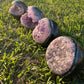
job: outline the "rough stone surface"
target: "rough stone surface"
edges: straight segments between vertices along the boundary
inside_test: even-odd
[[[67,72],[67,70],[68,72],[71,67],[73,63],[74,57],[75,59],[75,55],[76,51],[75,53],[76,48],[75,44],[71,38],[65,36],[61,36],[57,38],[52,41],[48,47],[46,53],[46,57],[47,63],[49,67],[52,71],[52,72],[56,74],[61,75]]]
[[[36,7],[32,6],[28,6],[27,11],[24,15],[21,16],[21,20],[20,18],[22,24],[28,29],[32,28],[32,30],[35,26],[36,28],[36,26],[38,23],[38,22],[43,16],[42,12],[40,11],[41,10]]]
[[[48,18],[44,18],[40,20],[39,20],[38,24],[35,28],[32,34],[33,35],[33,39],[38,43],[42,43],[47,39],[50,34],[51,31],[49,19]]]
[[[11,3],[14,5],[9,8],[9,12],[14,16],[15,16],[19,17],[27,11],[27,7],[25,3],[21,1],[17,0],[16,0]]]
[[[9,10],[9,12],[13,15],[17,16],[21,16],[24,12],[24,8],[23,10],[21,7],[14,5],[15,6],[11,6]]]
[[[31,18],[33,23],[36,22],[38,22],[42,17],[43,19],[43,16],[42,11],[38,8],[34,6],[28,6],[27,13],[28,11],[28,17]]]
[[[38,23],[39,22],[35,22],[33,23],[31,18],[28,17],[28,13],[25,13],[25,14],[21,16],[20,20],[22,25],[24,25],[27,29],[34,28]]]

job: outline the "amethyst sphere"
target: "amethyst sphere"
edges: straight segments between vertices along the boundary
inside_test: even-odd
[[[42,11],[38,8],[33,6],[28,6],[27,11],[23,16],[22,14],[21,20],[20,18],[22,25],[23,25],[28,29],[33,28],[37,25],[39,20],[43,17]]]
[[[27,11],[27,7],[25,3],[19,0],[16,0],[11,3],[14,5],[9,8],[10,15],[11,13],[14,17],[15,16],[19,17]]]
[[[69,37],[63,36],[61,36],[57,38],[52,41],[49,45],[46,51],[46,59],[48,66],[52,72],[58,75],[67,75],[71,73],[79,63],[81,63],[83,59],[83,53],[76,42],[72,39]]]
[[[53,38],[57,36],[58,34],[58,27],[57,22],[56,24],[53,20],[46,18],[42,18],[44,19],[39,20],[38,24],[33,31],[32,35],[34,40],[38,43],[44,46],[47,46]]]

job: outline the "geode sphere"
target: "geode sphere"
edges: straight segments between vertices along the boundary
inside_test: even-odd
[[[57,23],[52,20],[47,18],[42,18],[44,19],[39,20],[38,24],[33,31],[32,35],[34,40],[38,43],[45,47],[47,47],[50,42],[58,35],[58,27]]]
[[[75,40],[74,40],[69,37],[63,36],[61,36],[57,38],[52,41],[49,45],[46,51],[46,59],[48,66],[52,72],[58,75],[64,75],[65,76],[70,74],[76,67],[78,65],[82,62],[84,58],[83,53],[79,46],[78,45]]]
[[[23,14],[20,20],[22,25],[23,25],[28,29],[32,28],[30,29],[32,29],[37,25],[39,20],[43,17],[43,15],[42,11],[38,8],[34,6],[28,6],[27,11],[24,15]]]
[[[20,18],[22,14],[23,15],[27,10],[27,7],[25,3],[19,0],[16,0],[12,2],[13,6],[12,5],[9,9],[10,14],[14,16],[15,17]]]

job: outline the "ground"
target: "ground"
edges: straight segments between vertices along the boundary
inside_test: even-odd
[[[81,64],[80,66],[82,67],[79,69],[77,68],[72,74],[66,77],[60,76],[58,76],[52,73],[49,69],[47,65],[45,57],[46,49],[47,48],[44,48],[40,45],[35,42],[32,37],[32,30],[27,31],[25,27],[21,25],[20,21],[17,21],[14,17],[10,15],[9,11],[8,11],[11,5],[11,2],[14,0],[0,0],[0,83],[2,80],[3,84],[84,84],[84,66],[83,68]],[[46,17],[52,19],[59,25],[60,34],[58,35],[63,36],[69,36],[75,39],[82,47],[83,50],[84,48],[84,0],[23,0],[28,6],[32,6],[31,5],[39,7],[43,12],[45,18]]]

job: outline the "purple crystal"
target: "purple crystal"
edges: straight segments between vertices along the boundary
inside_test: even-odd
[[[23,16],[22,14],[21,21],[21,22],[27,29],[34,28],[38,23],[38,22],[43,16],[42,12],[41,12],[39,8],[38,10],[38,8],[33,6],[29,6],[27,9],[27,14],[26,12]]]

